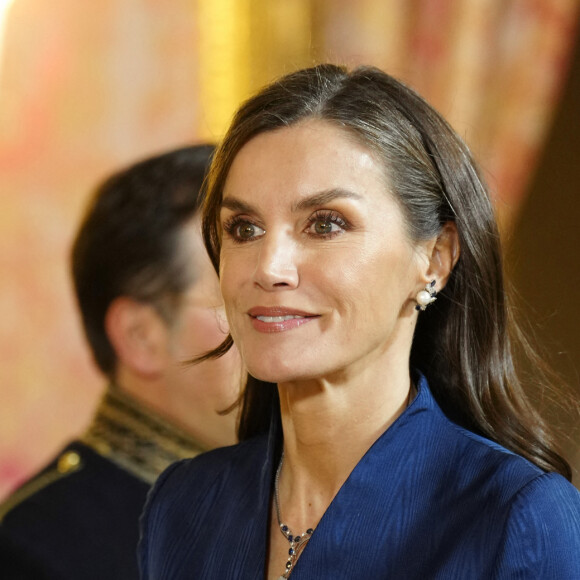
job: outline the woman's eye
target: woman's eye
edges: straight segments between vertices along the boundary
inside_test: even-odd
[[[323,221],[319,220],[314,223],[314,229],[317,234],[326,235],[339,230],[339,227],[335,224],[327,220]]]
[[[256,227],[248,222],[244,224],[240,224],[236,229],[236,233],[239,238],[244,240],[251,239],[256,233]]]
[[[334,212],[318,212],[312,216],[308,230],[310,234],[323,237],[330,237],[343,231],[348,229],[348,224],[341,215]]]
[[[263,235],[265,231],[256,225],[248,221],[236,219],[234,219],[225,223],[223,227],[224,231],[234,240],[238,242],[243,242],[250,241]]]

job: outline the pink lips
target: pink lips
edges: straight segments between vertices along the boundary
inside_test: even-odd
[[[281,307],[254,307],[248,311],[252,325],[258,332],[270,333],[283,332],[295,328],[313,320],[319,316],[293,309]]]

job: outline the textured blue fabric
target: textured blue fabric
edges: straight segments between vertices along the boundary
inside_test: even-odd
[[[320,579],[537,579],[580,580],[580,493],[560,475],[545,473],[519,456],[450,422],[437,406],[424,379],[419,381],[417,398],[361,459],[323,516],[292,573],[291,580]],[[279,418],[275,417],[269,434],[232,447],[220,449],[174,465],[161,476],[151,493],[142,522],[143,534],[140,546],[140,562],[143,580],[218,579],[264,579],[270,501],[280,446]]]

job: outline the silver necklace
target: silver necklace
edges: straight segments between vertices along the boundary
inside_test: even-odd
[[[279,494],[278,490],[279,484],[279,479],[284,457],[283,452],[276,472],[274,485],[275,489],[274,498],[277,520],[280,530],[283,535],[288,541],[290,546],[288,552],[289,556],[285,566],[286,570],[277,580],[283,580],[288,579],[293,568],[300,554],[303,550],[314,531],[311,527],[302,534],[294,535],[287,525],[282,523],[280,514],[279,501]]]

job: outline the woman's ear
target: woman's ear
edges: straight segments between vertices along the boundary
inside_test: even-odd
[[[444,288],[459,258],[460,254],[460,247],[459,238],[456,225],[454,221],[448,221],[443,226],[432,247],[427,274],[427,281],[437,280],[436,287],[438,292]]]
[[[118,359],[118,367],[122,366],[142,376],[154,378],[162,374],[167,365],[167,358],[169,335],[169,330],[161,317],[151,304],[139,302],[128,297],[118,297],[110,304],[105,317],[105,330]]]

